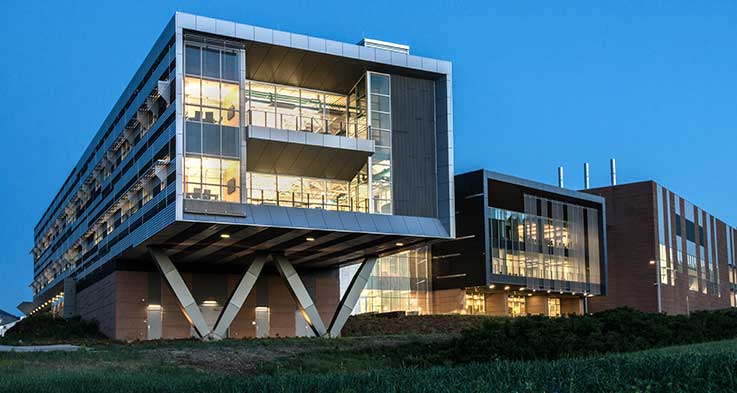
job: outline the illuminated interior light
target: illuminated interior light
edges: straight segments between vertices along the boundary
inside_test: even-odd
[[[220,237],[224,239],[226,239],[230,238],[230,235],[226,233],[222,233],[221,235],[220,233]]]
[[[496,287],[494,286],[496,285],[493,284],[489,285],[490,290],[491,289],[494,289]]]
[[[202,305],[207,306],[214,306],[218,305],[218,302],[213,300],[205,300]]]
[[[154,311],[161,310],[161,305],[151,304],[147,306],[148,311],[149,310],[153,310]]]
[[[396,243],[395,244],[395,245],[400,247],[405,245],[403,244],[405,243],[398,242]]]
[[[505,285],[504,290],[509,290],[510,288],[510,286],[506,286]]]
[[[315,238],[313,237],[306,237],[305,239],[306,241],[311,242],[315,241]]]

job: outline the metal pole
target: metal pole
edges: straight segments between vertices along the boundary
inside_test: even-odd
[[[587,162],[585,163],[584,164],[584,189],[589,189],[590,187],[590,180],[589,167],[589,163]]]
[[[560,166],[558,168],[558,187],[563,188],[564,188],[564,175],[563,168],[564,167]]]
[[[656,275],[657,297],[657,307],[658,313],[662,313],[662,302],[661,287],[660,266],[660,262],[659,258],[656,258],[655,262],[656,268]]]
[[[611,175],[611,185],[613,185],[613,186],[617,184],[616,165],[616,161],[613,157],[610,161]]]

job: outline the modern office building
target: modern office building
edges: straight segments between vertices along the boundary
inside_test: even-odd
[[[584,190],[589,193],[601,196],[606,199],[608,266],[608,288],[606,297],[591,299],[591,310],[595,311],[622,306],[628,306],[648,312],[664,312],[670,314],[684,314],[697,310],[725,308],[737,305],[736,293],[737,279],[736,255],[737,230],[654,181],[645,181]]]
[[[417,254],[416,248],[434,240],[455,237],[452,141],[451,63],[410,54],[408,46],[367,39],[355,45],[177,12],[153,47],[35,228],[33,297],[32,313],[50,311],[97,320],[105,335],[124,340],[188,337],[206,338],[337,334],[355,305],[378,256]],[[355,272],[341,290],[339,266],[355,265]]]
[[[455,176],[457,241],[436,242],[432,247],[432,265],[433,313],[459,313],[501,316],[541,315],[557,316],[583,313],[589,300],[606,292],[606,270],[607,265],[604,198],[522,179],[485,170],[479,170]]]

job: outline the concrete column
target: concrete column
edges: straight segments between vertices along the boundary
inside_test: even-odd
[[[220,339],[224,338],[228,328],[238,313],[255,284],[265,263],[266,255],[256,255],[253,261],[241,279],[231,296],[226,307],[221,313],[211,334],[214,339]]]
[[[328,330],[328,334],[333,337],[338,337],[343,327],[348,319],[359,299],[361,293],[365,287],[369,279],[376,262],[377,258],[373,257],[369,257],[364,260],[359,267],[340,302],[331,322]]]
[[[64,278],[64,299],[63,318],[68,319],[73,317],[77,315],[76,294],[76,280],[70,277]]]
[[[291,263],[282,255],[273,255],[276,265],[279,272],[296,303],[305,320],[318,337],[326,335],[327,331],[323,322],[311,297],[307,291],[302,281]]]
[[[200,309],[177,269],[163,250],[156,248],[150,247],[149,251],[165,279],[174,293],[187,319],[194,328],[198,335],[203,339],[208,338],[210,331]]]

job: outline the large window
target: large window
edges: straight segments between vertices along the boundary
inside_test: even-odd
[[[280,206],[306,208],[316,208],[329,210],[350,211],[361,211],[366,212],[367,202],[359,200],[354,197],[355,193],[352,189],[352,182],[338,180],[282,175],[278,175],[250,172],[246,174],[247,203],[254,204],[267,204]]]
[[[372,195],[373,211],[377,213],[392,214],[392,139],[391,96],[390,79],[389,75],[369,72],[370,103],[369,107],[371,138],[375,143],[375,152],[371,159]]]
[[[431,313],[431,277],[429,261],[429,250],[426,246],[414,250],[401,252],[390,256],[379,258],[372,272],[366,287],[362,292],[353,313],[384,312],[403,311],[414,314],[426,314]],[[345,292],[355,273],[358,265],[351,265],[340,269],[340,275],[341,295]]]
[[[318,133],[326,133],[334,135],[366,138],[348,127],[348,99],[346,95],[255,81],[247,81],[246,86],[246,108],[248,115],[247,124],[298,131]]]
[[[587,284],[600,284],[599,229],[598,212],[594,209],[550,200],[529,195],[524,195],[525,213],[494,208],[490,209],[491,266],[493,274],[527,277],[529,288],[560,290],[579,292],[598,292],[598,285],[592,286]]]
[[[237,160],[223,159],[215,157],[195,157],[189,156],[185,158],[185,197],[192,199],[200,199],[217,201],[240,202],[240,162]]]
[[[191,44],[187,44],[185,51],[184,106],[185,128],[185,164],[184,173],[186,198],[233,202],[240,202],[240,146],[241,142],[240,125],[240,104],[239,65],[238,54],[234,50]]]

